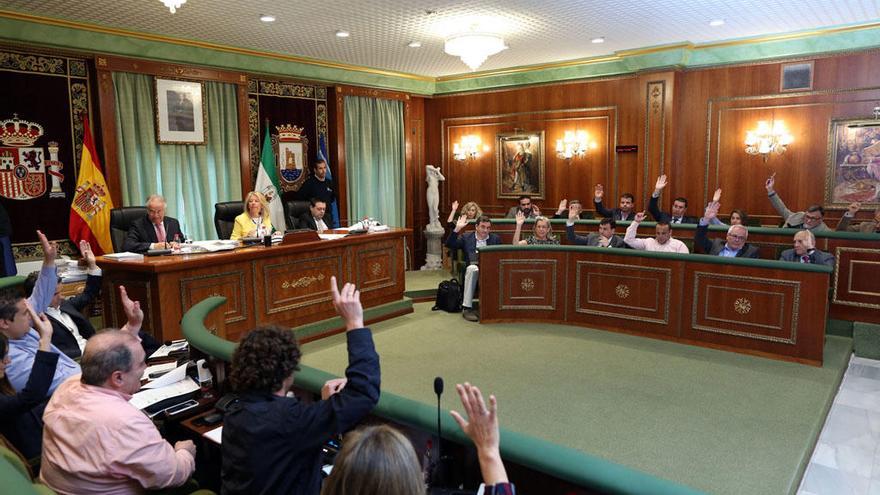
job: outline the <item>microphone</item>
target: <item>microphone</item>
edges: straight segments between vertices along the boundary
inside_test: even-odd
[[[438,401],[444,390],[444,382],[442,378],[442,377],[437,376],[439,377],[435,377],[434,382],[434,391],[437,396],[438,396]]]
[[[437,396],[437,453],[436,464],[432,474],[430,486],[440,486],[444,483],[443,474],[442,440],[441,417],[441,398],[444,388],[444,382],[442,377],[436,376],[433,382],[434,391]]]

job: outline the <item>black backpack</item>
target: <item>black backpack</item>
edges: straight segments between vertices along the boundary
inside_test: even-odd
[[[453,313],[462,311],[462,298],[463,294],[462,287],[458,280],[454,278],[449,280],[441,282],[438,287],[436,295],[436,300],[432,310],[441,310]]]

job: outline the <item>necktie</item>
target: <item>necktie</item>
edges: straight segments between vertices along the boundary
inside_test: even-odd
[[[160,223],[155,225],[157,236],[157,241],[160,242],[166,242],[166,232],[164,227],[164,223]]]
[[[801,262],[804,263],[810,263],[810,259],[809,255],[804,255],[802,256],[801,257]]]

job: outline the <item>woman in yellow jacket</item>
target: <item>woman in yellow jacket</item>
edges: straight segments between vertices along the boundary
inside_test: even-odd
[[[268,204],[263,194],[253,191],[249,192],[244,202],[244,212],[236,217],[234,223],[234,227],[230,239],[234,240],[238,240],[244,237],[263,237],[271,234],[273,230],[269,215],[269,211]]]

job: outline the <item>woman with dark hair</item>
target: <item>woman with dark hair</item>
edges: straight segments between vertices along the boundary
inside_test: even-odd
[[[42,428],[42,417],[47,401],[47,394],[53,378],[58,360],[60,354],[51,351],[52,325],[43,313],[38,316],[30,305],[26,303],[27,311],[34,327],[39,335],[39,345],[27,383],[20,393],[16,393],[5,373],[7,366],[10,362],[8,337],[0,332],[0,399],[0,432],[29,460],[41,454]],[[10,321],[17,317],[13,314],[0,314],[0,319]],[[3,304],[2,308],[15,308],[15,305]]]

